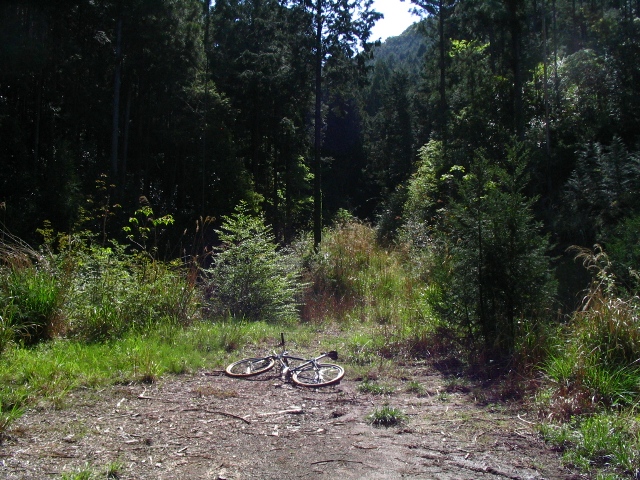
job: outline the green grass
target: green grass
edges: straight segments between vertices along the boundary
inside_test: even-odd
[[[118,479],[122,473],[123,469],[123,464],[119,461],[108,463],[105,467],[92,466],[88,463],[83,466],[76,469],[72,472],[66,472],[61,475],[61,480],[87,480],[110,479]]]
[[[76,340],[60,340],[39,345],[33,348],[11,347],[0,358],[0,425],[4,424],[4,428],[19,415],[25,407],[44,401],[56,407],[63,407],[67,393],[80,386],[97,387],[125,382],[151,382],[163,375],[188,373],[201,369],[221,368],[232,358],[240,357],[245,353],[266,353],[276,342],[283,327],[259,322],[248,323],[240,322],[201,322],[187,328],[168,324],[160,325],[155,331],[144,333],[130,333],[119,339],[101,343],[87,343]],[[305,327],[287,327],[292,339],[299,337],[295,332],[305,332]]]
[[[424,395],[426,391],[425,386],[420,383],[416,381],[410,381],[406,384],[405,388],[405,392],[411,393],[419,395]]]
[[[376,409],[366,417],[366,421],[374,426],[387,428],[389,427],[401,425],[407,423],[408,419],[407,415],[399,409],[388,405],[385,405]]]
[[[360,383],[357,388],[360,393],[366,393],[376,395],[391,395],[395,392],[395,388],[392,386],[369,381],[365,381]]]
[[[563,461],[571,466],[576,467],[585,472],[595,474],[602,478],[634,478],[635,473],[640,471],[640,418],[631,415],[612,412],[604,412],[599,414],[574,419],[570,422],[558,424],[545,423],[540,426],[540,431],[545,440],[563,452]]]

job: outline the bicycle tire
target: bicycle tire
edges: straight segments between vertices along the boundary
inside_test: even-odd
[[[341,366],[333,364],[317,364],[317,368],[313,364],[298,371],[293,371],[291,379],[297,385],[308,387],[318,387],[332,385],[340,382],[344,375],[344,370]]]
[[[247,358],[235,362],[226,367],[225,371],[228,376],[235,377],[249,377],[261,374],[273,368],[275,364],[274,358],[270,357],[263,357],[261,358]]]

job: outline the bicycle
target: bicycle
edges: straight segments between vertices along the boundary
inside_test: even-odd
[[[285,348],[284,334],[281,332],[281,342],[278,346],[282,348],[282,353],[274,352],[270,355],[264,357],[248,358],[237,361],[226,367],[225,372],[228,376],[240,378],[252,377],[269,371],[278,363],[280,367],[280,373],[283,380],[290,380],[295,384],[307,387],[318,387],[336,384],[340,382],[345,373],[343,367],[333,364],[320,362],[323,358],[338,359],[337,351],[326,352],[315,358],[306,359],[289,355]],[[295,367],[292,363],[296,363]]]

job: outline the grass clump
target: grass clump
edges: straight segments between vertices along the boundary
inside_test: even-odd
[[[332,321],[348,330],[354,325],[370,324],[368,331],[375,330],[375,339],[370,337],[351,352],[359,365],[380,357],[389,358],[400,355],[423,356],[428,355],[435,328],[435,317],[428,302],[431,297],[430,288],[418,272],[412,269],[400,249],[383,247],[378,241],[376,230],[370,226],[353,219],[344,217],[332,227],[325,232],[319,253],[308,257],[305,298],[302,316],[304,320],[315,322]]]
[[[556,448],[563,452],[563,459],[565,463],[591,473],[597,472],[601,476],[616,475],[608,478],[634,478],[640,471],[640,425],[636,417],[604,412],[581,418],[575,417],[573,421],[563,424],[543,424],[540,428],[543,437]]]
[[[411,393],[419,395],[424,395],[426,392],[424,385],[417,381],[410,381],[406,384],[405,388],[405,392]]]
[[[549,387],[538,395],[550,419],[566,423],[548,423],[541,427],[542,434],[548,441],[564,451],[564,461],[585,471],[603,475],[637,476],[640,472],[640,429],[637,416],[637,407],[640,403],[640,332],[638,325],[640,306],[637,297],[623,297],[618,290],[608,257],[599,246],[595,250],[579,249],[577,257],[593,275],[593,282],[580,310],[574,314],[560,343],[542,368],[549,381]]]
[[[395,392],[395,388],[391,386],[377,383],[378,382],[365,381],[360,383],[357,388],[360,393],[364,393],[376,395],[391,395]]]
[[[384,427],[386,428],[405,424],[408,420],[407,415],[399,409],[388,405],[385,405],[376,409],[366,417],[366,421],[372,425],[378,427]]]

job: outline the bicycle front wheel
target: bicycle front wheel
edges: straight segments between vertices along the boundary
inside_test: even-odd
[[[250,358],[237,361],[226,367],[225,371],[227,375],[234,377],[248,377],[260,374],[272,369],[275,364],[275,360],[271,357],[265,357],[263,358]]]
[[[326,386],[338,383],[344,377],[344,369],[340,366],[332,364],[312,364],[298,371],[292,371],[292,381],[296,384],[308,387],[315,387]]]

